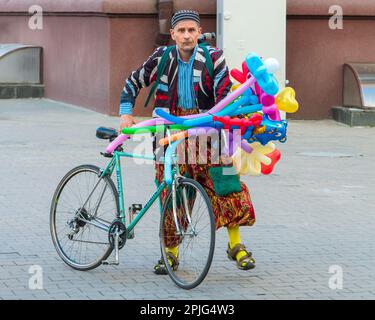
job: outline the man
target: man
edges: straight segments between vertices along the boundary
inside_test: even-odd
[[[207,47],[213,67],[213,73],[212,78],[208,69],[209,62],[206,58],[204,50],[198,46],[198,40],[202,33],[199,14],[191,10],[180,10],[172,16],[170,34],[176,45],[170,52],[162,75],[156,91],[155,107],[169,108],[170,113],[178,116],[189,115],[199,113],[199,109],[210,109],[228,94],[232,85],[222,50],[211,47]],[[228,230],[229,241],[227,253],[229,258],[237,262],[237,267],[243,270],[255,268],[255,261],[240,240],[239,226],[252,226],[255,221],[255,216],[249,193],[245,184],[239,181],[237,174],[239,190],[223,194],[217,194],[216,182],[210,174],[211,164],[180,164],[180,174],[188,173],[190,177],[198,181],[205,189],[211,201],[215,217],[216,230],[224,225]],[[120,100],[120,112],[121,118],[120,129],[132,126],[135,122],[131,112],[140,89],[150,85],[156,78],[159,63],[167,47],[158,47],[142,66],[131,74],[127,79]],[[171,259],[167,261],[172,265],[178,263],[178,247],[168,248]],[[156,163],[156,179],[160,183],[163,178],[164,165]],[[166,274],[166,267],[160,259],[154,268],[156,274]],[[166,197],[167,191],[166,188],[161,195],[162,204]]]

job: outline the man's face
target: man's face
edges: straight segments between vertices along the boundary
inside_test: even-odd
[[[177,24],[174,28],[170,30],[172,39],[176,42],[177,47],[181,50],[188,52],[193,50],[197,44],[199,36],[201,35],[201,29],[198,24],[198,23],[192,20],[183,20]]]

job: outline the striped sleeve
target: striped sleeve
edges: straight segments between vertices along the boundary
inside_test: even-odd
[[[215,103],[219,102],[227,96],[230,92],[232,84],[229,73],[229,70],[226,64],[225,58],[222,50],[216,49],[212,54],[212,59],[214,66],[214,85]]]
[[[167,47],[158,47],[153,53],[139,68],[131,73],[129,77],[125,80],[125,84],[122,91],[120,99],[120,103],[119,114],[132,114],[132,109],[135,105],[135,101],[139,93],[140,89],[149,86],[155,79],[158,64],[163,53]]]

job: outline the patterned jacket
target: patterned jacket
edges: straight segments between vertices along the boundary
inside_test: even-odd
[[[193,65],[193,79],[196,103],[199,108],[205,110],[210,109],[227,95],[231,89],[232,83],[230,79],[229,73],[222,50],[208,46],[214,68],[214,77],[211,79],[205,64],[206,60],[202,49],[198,47]],[[152,55],[146,60],[142,66],[132,73],[126,81],[120,99],[120,103],[131,103],[134,107],[136,96],[137,98],[140,89],[148,86],[156,80],[157,68],[163,54],[167,47],[163,46],[156,49]],[[177,84],[178,78],[177,74],[178,68],[177,51],[176,46],[170,53],[167,61],[165,70],[156,89],[155,107],[169,108],[171,114],[175,113],[178,100],[177,90],[178,86]]]

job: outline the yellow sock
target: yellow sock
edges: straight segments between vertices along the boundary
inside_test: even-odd
[[[178,246],[170,248],[166,248],[167,252],[173,253],[172,254],[176,257],[178,257]]]
[[[239,228],[239,226],[234,226],[236,227],[228,227],[227,229],[228,231],[229,245],[231,249],[237,244],[241,243],[240,233]],[[239,261],[240,258],[246,255],[246,252],[242,250],[238,252],[236,256],[237,261]]]

